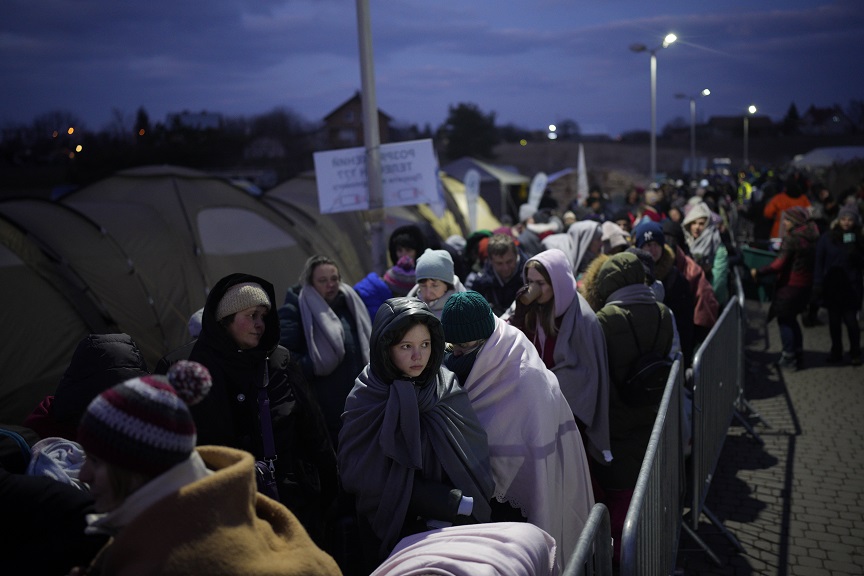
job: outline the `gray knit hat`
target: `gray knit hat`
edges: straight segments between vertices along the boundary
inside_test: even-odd
[[[437,279],[452,285],[454,282],[454,263],[450,254],[445,250],[435,250],[427,248],[423,254],[417,259],[415,268],[416,274],[416,278],[418,282],[425,279]]]
[[[230,315],[243,310],[260,305],[266,306],[269,309],[271,305],[268,295],[259,284],[252,282],[246,282],[237,284],[228,288],[218,304],[216,312],[216,318],[218,322]]]
[[[455,344],[487,339],[495,329],[495,316],[488,301],[478,292],[470,290],[465,292],[454,293],[449,297],[442,310],[441,321],[446,341]]]

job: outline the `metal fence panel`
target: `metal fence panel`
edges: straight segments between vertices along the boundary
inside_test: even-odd
[[[611,526],[609,512],[604,504],[599,503],[594,505],[578,540],[575,548],[568,561],[562,576],[611,576],[613,572],[612,559]]]
[[[633,496],[628,509],[621,540],[620,574],[624,576],[633,575],[668,575],[674,573],[682,516],[681,489],[683,485],[682,473],[681,418],[681,401],[683,374],[680,353],[671,370]]]
[[[717,322],[695,355],[693,366],[693,378],[694,390],[692,424],[693,428],[691,461],[692,465],[692,499],[691,518],[693,530],[698,529],[699,518],[703,510],[705,499],[731,423],[740,391],[740,383],[743,358],[743,347],[741,331],[741,309],[738,299],[732,299],[727,305]]]

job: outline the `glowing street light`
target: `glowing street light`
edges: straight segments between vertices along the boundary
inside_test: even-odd
[[[692,181],[696,178],[696,156],[695,149],[696,127],[696,98],[701,97],[705,97],[711,94],[710,90],[705,87],[699,94],[689,97],[690,105],[691,129],[691,136],[690,141],[691,149],[690,172],[690,177]],[[687,95],[679,93],[675,95],[675,98],[680,99],[688,98]]]
[[[755,105],[750,105],[747,109],[748,114],[745,114],[743,118],[743,160],[745,169],[749,166],[748,147],[749,117],[757,112],[757,109]]]
[[[648,51],[650,55],[651,105],[650,157],[650,170],[652,182],[656,181],[656,71],[657,67],[656,60],[656,54],[657,50],[668,47],[677,40],[677,36],[671,32],[664,39],[662,43],[653,49],[649,49],[643,44],[634,44],[630,46],[631,51],[636,52],[643,52]]]

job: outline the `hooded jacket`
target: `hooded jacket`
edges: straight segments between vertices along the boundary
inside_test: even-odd
[[[346,401],[339,441],[338,460],[344,490],[355,495],[357,513],[367,520],[375,536],[381,543],[379,554],[382,560],[401,537],[411,532],[416,517],[454,522],[461,495],[474,498],[472,521],[487,522],[490,515],[489,503],[494,487],[489,460],[487,438],[465,391],[459,386],[454,374],[442,366],[444,351],[444,335],[440,322],[421,301],[413,298],[394,298],[385,302],[377,312],[372,329],[370,362],[358,377]],[[430,329],[432,351],[424,373],[411,381],[398,372],[390,359],[390,348],[398,333],[407,326],[418,322],[418,317]]]
[[[219,302],[230,287],[243,282],[256,282],[266,292],[271,304],[275,302],[273,285],[262,278],[236,272],[220,280],[212,289],[205,304],[202,321],[202,330],[188,358],[207,366],[212,378],[212,388],[204,400],[190,409],[196,424],[199,445],[214,444],[238,448],[251,452],[258,460],[264,456],[261,433],[259,428],[258,387],[269,376],[267,388],[277,460],[276,464],[281,502],[293,510],[314,537],[320,536],[318,529],[324,512],[335,498],[337,487],[335,456],[320,409],[310,392],[300,369],[290,358],[288,351],[279,345],[280,329],[277,314],[272,306],[264,317],[265,329],[257,348],[245,350],[239,349],[230,334],[215,318]]]
[[[527,261],[537,260],[549,274],[554,294],[554,317],[561,323],[554,346],[552,366],[546,365],[556,375],[562,392],[576,418],[584,425],[588,444],[586,448],[592,456],[600,462],[609,461],[614,456],[610,452],[608,424],[608,366],[606,352],[606,342],[595,314],[583,296],[579,294],[569,258],[565,253],[557,249],[549,249],[538,254]],[[542,330],[525,331],[540,352],[544,349]],[[527,283],[527,262],[523,272],[523,280]]]
[[[102,392],[126,380],[150,373],[139,347],[128,334],[113,334],[91,334],[80,341],[65,372],[58,385],[53,396],[47,396],[24,422],[24,426],[33,429],[41,438],[60,437],[73,441],[77,439],[78,422],[92,400]]]
[[[608,489],[632,489],[635,485],[657,414],[657,406],[630,406],[625,404],[618,388],[626,379],[630,368],[640,356],[639,350],[644,354],[653,351],[665,356],[670,353],[673,337],[673,322],[668,308],[655,300],[653,293],[645,283],[644,267],[635,254],[621,253],[610,257],[600,267],[594,280],[597,298],[605,304],[596,314],[607,343],[610,385],[609,400],[609,423],[612,448],[615,457],[609,466],[596,468],[595,473],[602,486]]]

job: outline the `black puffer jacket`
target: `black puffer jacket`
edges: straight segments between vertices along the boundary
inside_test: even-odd
[[[213,381],[213,386],[208,396],[191,410],[196,423],[199,445],[212,444],[234,447],[249,451],[258,459],[263,458],[263,446],[259,426],[259,414],[257,402],[258,387],[269,375],[268,393],[275,446],[278,458],[276,463],[281,501],[295,513],[316,541],[321,542],[323,515],[336,498],[337,484],[335,454],[329,439],[321,412],[298,366],[292,361],[287,350],[279,345],[280,330],[276,310],[272,307],[264,317],[265,331],[258,346],[254,349],[240,350],[228,332],[216,319],[216,309],[227,289],[239,283],[257,282],[268,295],[271,303],[275,302],[273,285],[258,277],[238,273],[227,276],[218,282],[211,291],[204,308],[201,332],[188,358],[209,368]]]

